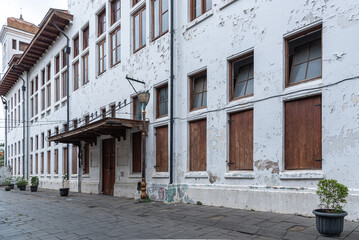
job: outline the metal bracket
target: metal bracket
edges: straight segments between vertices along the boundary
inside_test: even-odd
[[[319,162],[325,160],[323,159],[315,159],[317,160],[313,160]]]

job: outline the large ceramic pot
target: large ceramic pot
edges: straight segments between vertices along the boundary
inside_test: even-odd
[[[68,196],[69,192],[69,188],[62,188],[58,189],[60,190],[60,196]]]
[[[344,218],[348,213],[344,211],[343,211],[339,213],[331,213],[326,211],[326,209],[315,209],[317,210],[313,210],[313,214],[317,215],[316,216],[316,227],[319,233],[323,235],[330,236],[337,236],[341,234],[343,230],[344,226]]]
[[[21,191],[25,191],[26,189],[26,185],[20,185],[18,186],[20,190]]]
[[[31,186],[31,192],[37,192],[38,186]]]

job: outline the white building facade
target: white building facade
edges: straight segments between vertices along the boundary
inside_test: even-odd
[[[251,1],[247,0],[179,1],[162,0],[120,1],[88,1],[70,0],[68,12],[53,9],[46,15],[30,45],[16,64],[26,69],[16,66],[7,71],[0,84],[0,94],[11,100],[21,87],[22,81],[15,76],[18,72],[27,81],[26,118],[29,123],[25,138],[26,145],[25,154],[21,149],[6,159],[11,166],[24,154],[25,172],[12,171],[14,175],[39,176],[42,188],[61,188],[63,174],[68,170],[71,191],[130,197],[138,197],[137,183],[141,180],[141,110],[134,91],[126,76],[146,82],[131,82],[137,91],[149,91],[151,97],[146,109],[148,132],[146,139],[146,170],[147,190],[149,198],[169,202],[186,202],[275,212],[309,214],[317,207],[316,184],[320,179],[333,178],[349,187],[350,193],[346,207],[349,212],[348,219],[359,220],[359,179],[355,169],[359,151],[359,71],[357,58],[359,54],[358,37],[359,4],[355,1]],[[17,149],[22,139],[21,121],[19,127],[9,128],[7,145]],[[66,38],[51,24],[53,20],[70,39],[71,50],[68,68],[65,57]],[[69,71],[69,99],[66,87],[66,71]],[[173,29],[171,29],[171,7],[173,7]],[[67,126],[67,105],[69,101],[69,123]],[[14,119],[10,108],[8,115],[11,123]],[[175,43],[171,46],[171,32]],[[23,101],[17,98],[15,105]]]

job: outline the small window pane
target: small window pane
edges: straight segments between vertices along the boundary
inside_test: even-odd
[[[206,106],[207,104],[207,92],[204,92],[203,95],[202,106]]]
[[[297,64],[302,63],[308,60],[308,56],[309,46],[307,45],[305,46],[296,48],[294,54],[294,64]]]
[[[162,13],[163,13],[168,10],[168,0],[162,0]]]
[[[313,42],[311,46],[310,59],[310,60],[321,57],[321,44],[320,40]]]
[[[195,18],[201,15],[201,0],[195,0],[195,7],[194,5],[195,13]]]
[[[199,78],[195,79],[194,86],[194,92],[197,93],[198,93],[203,91],[203,84],[204,78],[200,77],[202,78]]]
[[[254,93],[253,88],[254,90],[253,85],[253,80],[249,80],[247,84],[247,86],[246,93],[244,94],[248,95],[252,95]]]
[[[309,79],[321,76],[321,58],[314,60],[309,62],[309,64],[307,74],[307,79]]]
[[[154,20],[154,26],[153,24],[154,30],[154,37],[155,37],[159,36],[159,0],[155,0],[153,4],[154,4],[153,14]]]
[[[244,81],[248,79],[248,72],[250,69],[249,70],[250,66],[250,65],[246,65],[244,66],[239,69],[239,74],[238,72],[237,79],[235,80],[240,81]]]
[[[246,81],[242,82],[239,82],[236,87],[234,95],[234,97],[239,97],[244,96],[246,84]]]
[[[166,13],[162,15],[162,33],[166,32],[167,31],[168,31],[169,24],[169,20],[168,18],[169,14],[167,11]]]
[[[138,49],[139,47],[139,15],[136,15],[135,18],[135,49]]]
[[[304,64],[297,65],[293,67],[292,73],[291,82],[295,83],[300,81],[305,80],[305,75],[306,71],[307,63],[302,63]]]
[[[212,0],[206,0],[206,11],[207,11],[211,9],[212,9]]]
[[[194,96],[194,100],[193,107],[196,108],[197,108],[201,106],[202,96],[202,94],[197,94]]]
[[[117,34],[117,45],[118,47],[121,43],[121,30],[118,30],[116,34]]]
[[[146,9],[142,11],[142,45],[143,47],[146,43]]]

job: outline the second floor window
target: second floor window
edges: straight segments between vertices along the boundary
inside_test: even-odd
[[[79,66],[79,62],[77,60],[76,64],[75,62],[73,66],[73,70],[74,78],[73,76],[74,83],[73,87],[74,91],[78,89],[79,87],[79,70],[78,72],[79,68],[78,70]]]
[[[111,5],[111,24],[112,24],[116,22],[120,19],[121,15],[121,0],[112,0]]]
[[[60,58],[59,60],[60,56],[58,54],[55,58],[55,74],[59,72],[60,68]]]
[[[105,9],[101,11],[98,15],[98,36],[99,36],[106,31],[106,11]]]
[[[146,45],[146,8],[144,7],[141,9],[133,15],[133,38],[134,52],[135,52],[142,48]]]
[[[106,39],[104,40],[98,44],[98,74],[99,74],[103,73],[106,69],[106,51],[107,53],[106,44]]]
[[[67,95],[67,71],[66,71],[62,73],[62,97],[66,97]]]
[[[121,31],[119,27],[118,29],[114,31],[111,35],[111,64],[112,66],[120,62],[121,58]]]
[[[169,115],[168,114],[168,86],[166,85],[162,87],[159,87],[156,92],[157,97],[156,102],[156,113],[157,117],[161,117]]]
[[[83,43],[81,44],[83,44],[82,48],[83,46],[83,50],[87,48],[89,45],[89,26],[88,26],[84,28],[83,33]]]
[[[198,17],[211,9],[212,9],[212,0],[190,0],[190,17],[191,21],[197,18]]]
[[[60,99],[60,80],[58,76],[55,80],[55,102],[59,101]]]
[[[79,36],[76,36],[73,41],[74,47],[73,54],[74,52],[74,57],[78,56],[79,52]]]
[[[88,76],[88,58],[89,54],[86,54],[83,58],[82,72],[83,84],[83,85],[87,83],[89,81]]]
[[[49,83],[46,88],[47,94],[47,107],[50,107],[51,103],[51,83]]]
[[[254,89],[254,85],[253,62],[253,55],[251,54],[250,56],[239,59],[234,61],[230,63],[230,85],[231,93],[230,91],[231,96],[231,100],[234,99],[246,96],[250,96],[253,95]]]
[[[193,110],[205,107],[207,106],[207,76],[206,71],[205,71],[191,77],[191,90],[190,109]]]
[[[168,31],[169,23],[169,21],[168,0],[152,0],[152,39],[154,39],[162,35]]]

